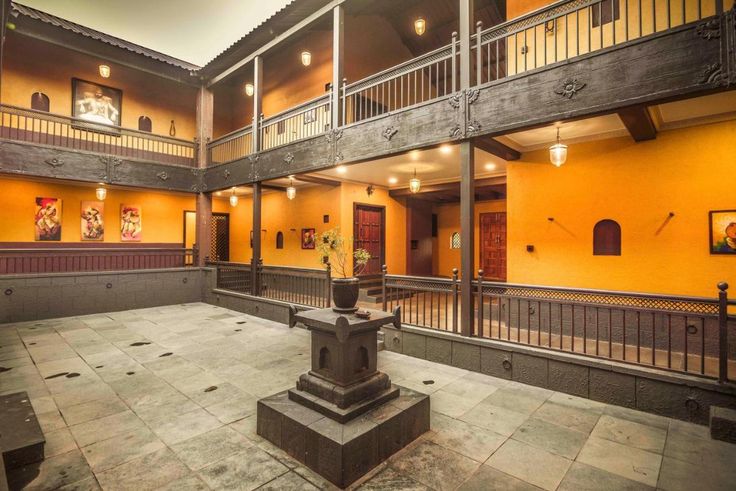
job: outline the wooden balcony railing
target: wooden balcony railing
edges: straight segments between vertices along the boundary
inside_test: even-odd
[[[208,144],[208,161],[209,165],[217,165],[241,159],[253,153],[253,142],[252,127],[249,126],[235,131],[218,138]]]
[[[331,112],[330,95],[328,94],[311,100],[273,116],[262,120],[261,125],[261,149],[265,150],[288,144],[325,133],[330,130],[331,120]]]
[[[58,147],[66,149],[79,150],[162,163],[186,166],[195,166],[196,146],[194,142],[123,128],[94,123],[81,119],[7,105],[0,105],[0,138],[11,140]]]

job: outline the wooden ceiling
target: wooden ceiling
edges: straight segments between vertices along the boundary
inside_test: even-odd
[[[418,193],[413,194],[406,188],[398,189],[389,191],[389,195],[394,198],[405,197],[442,204],[445,203],[455,203],[460,202],[460,182],[447,183],[423,186]],[[475,196],[475,201],[483,201],[501,199],[505,199],[506,195],[506,176],[500,176],[480,179],[476,179]]]

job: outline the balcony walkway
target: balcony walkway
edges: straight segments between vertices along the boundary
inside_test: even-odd
[[[68,485],[75,489],[331,489],[328,483],[255,435],[256,399],[293,386],[297,376],[309,368],[309,333],[207,304],[191,304],[0,326],[0,394],[27,390],[47,439],[46,459],[39,467],[10,472],[11,489],[54,489]],[[710,440],[707,428],[520,384],[383,351],[378,364],[398,385],[432,394],[432,430],[358,483],[365,489],[565,489],[729,489],[736,478],[736,446]]]

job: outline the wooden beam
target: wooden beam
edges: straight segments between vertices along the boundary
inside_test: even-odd
[[[253,202],[252,231],[253,237],[252,244],[251,272],[252,276],[251,281],[252,289],[251,293],[255,295],[260,295],[260,288],[258,271],[261,259],[261,236],[262,222],[261,218],[262,196],[262,184],[258,182],[253,184],[252,195]]]
[[[476,147],[495,156],[507,161],[513,161],[521,159],[521,152],[518,151],[508,146],[489,136],[482,137],[474,138],[474,143]]]
[[[636,105],[618,110],[618,114],[621,120],[626,127],[633,139],[638,142],[656,139],[657,134],[657,130],[646,105]]]
[[[421,198],[422,194],[441,192],[456,191],[460,190],[458,181],[422,186],[420,192],[415,194],[410,192],[409,188],[394,189],[389,191],[389,196],[393,198],[411,196]],[[475,179],[475,187],[480,188],[489,186],[506,185],[506,176],[497,176],[480,179]]]
[[[295,178],[298,181],[316,184],[327,186],[336,187],[341,185],[341,181],[331,179],[324,177],[306,174],[295,176]]]
[[[214,97],[212,92],[203,86],[199,90],[197,95],[196,108],[197,140],[199,144],[197,148],[197,168],[204,169],[208,164],[208,158],[207,143],[211,140],[213,133],[213,123]],[[196,205],[195,240],[198,251],[197,266],[204,266],[211,250],[212,204],[212,194],[200,192],[197,196]]]
[[[460,199],[461,239],[461,276],[460,287],[461,291],[460,308],[460,330],[463,336],[472,336],[474,329],[474,292],[472,282],[475,275],[475,255],[474,251],[475,245],[475,171],[474,148],[472,141],[465,141],[460,143],[461,193]]]
[[[333,8],[333,49],[332,72],[331,109],[331,128],[335,129],[342,125],[342,105],[343,103],[341,95],[343,80],[345,43],[344,40],[344,6],[338,5]]]
[[[253,104],[252,139],[252,143],[253,153],[258,153],[261,149],[261,115],[263,111],[262,100],[264,88],[263,81],[263,57],[257,56],[253,61],[253,83],[254,87]]]
[[[475,28],[474,17],[474,0],[459,0],[459,17],[460,65],[460,81],[459,90],[469,89],[472,83],[471,78],[472,65],[471,60],[471,37]]]

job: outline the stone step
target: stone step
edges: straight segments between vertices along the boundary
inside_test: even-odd
[[[710,406],[710,428],[711,438],[727,442],[736,444],[736,410],[714,406]]]
[[[42,461],[44,457],[45,439],[26,391],[0,396],[0,447],[7,472],[20,467]]]

